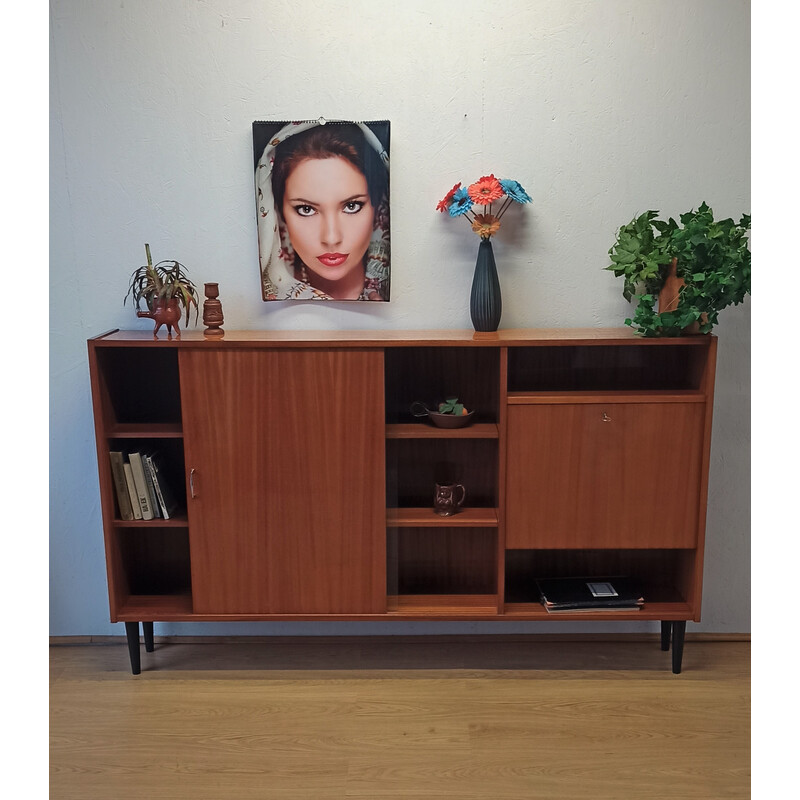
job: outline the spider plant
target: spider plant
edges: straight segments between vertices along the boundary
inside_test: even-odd
[[[125,297],[124,304],[130,296],[137,309],[141,309],[141,301],[144,300],[150,313],[154,310],[154,302],[159,299],[165,302],[175,298],[185,310],[187,326],[189,322],[191,306],[194,305],[196,323],[199,309],[197,289],[187,275],[186,267],[175,260],[166,260],[153,264],[149,244],[145,244],[147,264],[140,267],[132,274],[128,291]]]

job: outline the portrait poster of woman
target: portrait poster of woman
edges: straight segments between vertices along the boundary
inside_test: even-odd
[[[355,300],[388,301],[390,293],[389,122],[320,121],[254,121],[253,138],[259,259],[263,300]]]

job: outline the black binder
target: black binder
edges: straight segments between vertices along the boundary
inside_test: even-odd
[[[619,610],[637,610],[643,605],[644,599],[635,581],[627,576],[545,579],[537,581],[542,603],[548,611]]]

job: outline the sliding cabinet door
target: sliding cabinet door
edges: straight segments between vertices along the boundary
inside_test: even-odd
[[[185,349],[179,353],[187,475],[194,612],[201,614],[336,614],[379,613],[385,610],[385,485],[384,481],[383,351],[348,349],[240,349],[223,347],[206,350]]]

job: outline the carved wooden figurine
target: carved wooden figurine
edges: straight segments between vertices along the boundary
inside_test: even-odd
[[[204,331],[204,335],[208,337],[220,337],[224,335],[224,331],[220,328],[224,324],[224,320],[221,301],[218,298],[219,292],[218,283],[205,283],[204,287],[206,299],[203,306],[203,323],[207,326]]]

